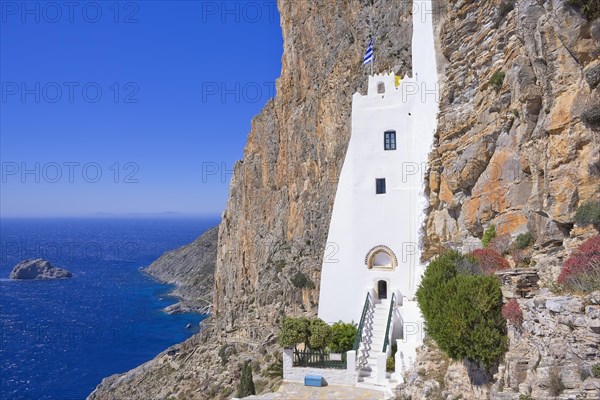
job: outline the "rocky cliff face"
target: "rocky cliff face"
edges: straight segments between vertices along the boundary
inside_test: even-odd
[[[218,237],[218,227],[213,227],[189,244],[165,253],[143,271],[163,282],[176,285],[176,287],[171,294],[180,298],[178,303],[168,307],[164,310],[171,313],[193,311],[203,313],[209,312],[213,294],[215,265]]]
[[[462,0],[445,2],[439,28],[440,61],[445,67],[436,146],[430,157],[430,172],[427,178],[431,207],[426,229],[426,257],[431,256],[449,244],[459,248],[479,245],[483,230],[490,224],[495,224],[497,233],[514,235],[529,231],[535,236],[537,249],[532,259],[541,267],[542,279],[551,279],[558,271],[571,237],[583,234],[573,227],[573,214],[578,205],[590,200],[598,200],[600,195],[600,95],[598,87],[600,64],[600,20],[588,21],[578,8],[563,0],[497,0],[481,2]]]
[[[518,399],[519,394],[530,394],[532,398],[587,399],[600,399],[600,379],[593,376],[592,368],[600,359],[600,292],[595,292],[582,298],[573,296],[558,296],[544,289],[540,294],[531,299],[519,301],[524,317],[522,326],[509,325],[510,348],[495,377],[496,381],[491,390],[491,396],[496,399]]]

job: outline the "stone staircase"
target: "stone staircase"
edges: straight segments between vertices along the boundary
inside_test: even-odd
[[[390,304],[390,299],[385,299],[374,304],[366,315],[362,338],[358,353],[359,385],[364,386],[382,386],[386,383],[377,383],[377,357],[382,351],[384,343]]]

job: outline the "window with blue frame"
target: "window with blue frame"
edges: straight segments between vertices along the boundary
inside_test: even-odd
[[[386,131],[384,134],[384,150],[396,150],[396,132],[394,131]]]
[[[376,181],[376,194],[385,194],[386,192],[386,182],[385,178],[377,178]]]

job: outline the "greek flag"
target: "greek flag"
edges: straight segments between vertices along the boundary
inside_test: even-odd
[[[373,40],[371,36],[369,44],[364,57],[363,62],[364,65],[368,64],[373,61],[374,57],[373,48]]]

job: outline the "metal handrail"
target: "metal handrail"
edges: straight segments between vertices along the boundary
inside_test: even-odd
[[[360,321],[357,332],[355,336],[354,347],[353,345],[353,350],[357,351],[359,348],[362,337],[362,333],[364,325],[366,314],[368,310],[369,306],[371,302],[370,299],[371,295],[369,291],[365,299],[363,310],[362,312]]]
[[[395,292],[394,292],[391,299],[388,317],[386,330],[382,353],[386,353],[388,344],[389,342],[389,332],[391,324],[393,309],[395,301]]]

